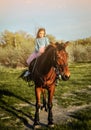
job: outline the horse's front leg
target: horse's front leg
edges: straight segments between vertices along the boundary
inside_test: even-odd
[[[48,90],[48,126],[50,127],[54,127],[53,118],[52,108],[53,106],[52,101],[55,89],[54,85],[53,87],[52,85]]]
[[[36,127],[40,126],[39,121],[39,113],[41,105],[40,102],[41,89],[40,87],[36,88],[38,87],[35,87],[35,91],[36,101],[36,107],[35,116],[34,123],[34,127]]]

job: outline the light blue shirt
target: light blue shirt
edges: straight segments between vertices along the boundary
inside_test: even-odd
[[[44,38],[36,38],[35,41],[35,51],[38,52],[41,47],[47,47],[45,46],[49,45],[49,39],[46,37],[42,37]]]

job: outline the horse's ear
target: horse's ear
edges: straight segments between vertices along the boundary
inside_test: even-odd
[[[69,44],[69,41],[68,41],[64,43],[64,47],[66,48]]]

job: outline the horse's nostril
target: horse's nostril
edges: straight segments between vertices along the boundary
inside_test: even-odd
[[[71,76],[63,75],[62,78],[62,80],[67,81],[70,77]]]
[[[70,78],[67,76],[65,76],[65,80],[68,80]]]
[[[66,76],[64,77],[69,79],[70,77],[71,76]]]

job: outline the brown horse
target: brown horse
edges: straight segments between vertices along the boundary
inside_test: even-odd
[[[62,80],[66,81],[67,80],[69,79],[70,75],[70,74],[67,61],[68,57],[68,55],[65,49],[67,45],[67,43],[62,44],[58,43],[54,43],[56,44],[51,44],[46,48],[44,53],[36,59],[31,62],[29,69],[31,73],[32,70],[32,80],[33,80],[35,84],[35,88],[36,104],[36,109],[34,123],[34,127],[39,126],[39,110],[41,106],[40,97],[42,92],[43,96],[43,107],[45,107],[46,112],[48,107],[48,125],[50,126],[54,126],[53,121],[52,106],[52,101],[55,89],[56,76],[56,72],[55,69],[57,68],[59,70]],[[46,100],[45,89],[49,90],[48,91],[48,103],[46,106]]]

